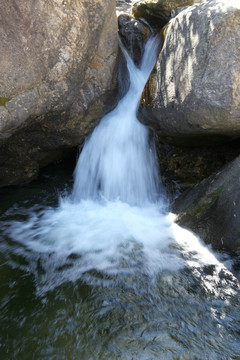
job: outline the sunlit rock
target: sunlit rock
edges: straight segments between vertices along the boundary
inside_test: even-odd
[[[220,143],[240,136],[240,28],[239,24],[240,10],[240,2],[236,0],[212,0],[199,3],[187,8],[174,18],[171,21],[166,32],[166,39],[161,53],[158,59],[155,72],[149,81],[147,95],[145,102],[145,108],[141,109],[142,117],[149,126],[155,127],[162,138],[173,143],[180,143],[186,145],[212,144],[216,141]]]
[[[61,157],[66,149],[79,145],[93,128],[101,116],[108,101],[114,94],[116,87],[116,63],[118,48],[116,11],[115,0],[66,1],[52,0],[48,1],[38,0],[33,2],[25,0],[18,2],[11,0],[3,0],[1,4],[0,23],[0,145],[0,186],[28,182],[37,176],[39,166],[43,166]]]

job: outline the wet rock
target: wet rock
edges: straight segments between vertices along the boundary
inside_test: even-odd
[[[119,34],[122,42],[125,47],[133,59],[136,65],[139,65],[144,51],[144,46],[151,33],[149,26],[131,16],[126,14],[123,14],[118,17]]]
[[[194,0],[154,0],[146,0],[144,1],[138,1],[134,4],[132,9],[133,15],[137,18],[143,18],[147,20],[151,26],[161,29],[165,26],[173,15],[172,11],[174,8],[186,6],[194,4]]]
[[[167,30],[164,45],[157,62],[156,68],[148,84],[148,89],[145,101],[145,107],[141,109],[141,117],[146,124],[155,128],[162,139],[169,142],[185,145],[210,145],[214,143],[222,143],[240,136],[240,29],[239,23],[240,9],[240,2],[235,0],[208,0],[194,5],[184,10],[171,20]]]
[[[116,68],[118,48],[115,0],[91,0],[86,2],[54,0],[47,1],[39,0],[32,2],[25,0],[18,2],[11,0],[3,0],[1,4],[0,23],[0,134],[0,186],[23,183],[28,182],[37,176],[39,167],[47,164],[61,157],[65,151],[82,143],[111,102],[117,87],[117,73]]]
[[[235,158],[240,154],[240,144],[238,140],[231,143],[212,147],[190,147],[173,145],[171,144],[158,142],[157,147],[157,151],[161,175],[164,186],[167,190],[168,196],[171,201],[184,192],[208,177],[221,170],[224,166]]]
[[[239,190],[240,182],[240,156],[219,172],[207,179],[203,181],[177,199],[174,210],[178,216],[177,221],[180,225],[189,228],[201,237],[207,244],[212,244],[214,248],[221,249],[227,249],[240,254],[240,194]]]

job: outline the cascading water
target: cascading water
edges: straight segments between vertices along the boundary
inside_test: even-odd
[[[160,184],[155,156],[154,144],[149,142],[147,129],[137,121],[136,112],[141,92],[154,63],[157,47],[157,39],[151,38],[148,43],[140,68],[136,68],[124,49],[130,75],[130,87],[128,92],[113,111],[104,117],[84,146],[77,163],[73,190],[70,195],[61,198],[57,206],[51,206],[56,196],[51,189],[46,189],[50,180],[41,185],[39,194],[33,183],[26,189],[23,201],[16,202],[16,195],[14,191],[14,204],[0,216],[1,231],[0,244],[0,359],[50,359],[113,360],[117,359],[136,360],[156,359],[161,360],[200,360],[204,359],[219,360],[239,359],[240,349],[239,282],[230,269],[233,264],[226,255],[222,257],[212,252],[194,235],[173,223],[171,214],[167,214],[167,206]]]
[[[148,129],[139,122],[136,116],[138,106],[143,89],[156,60],[159,45],[157,37],[151,37],[147,43],[140,67],[136,67],[126,50],[121,46],[125,55],[130,78],[130,88],[115,109],[103,118],[86,142],[79,157],[75,172],[74,186],[71,195],[60,199],[60,205],[55,209],[51,208],[33,212],[25,223],[11,222],[6,231],[12,238],[38,253],[42,253],[41,262],[47,273],[42,280],[50,287],[67,280],[73,280],[93,269],[107,273],[130,272],[140,269],[145,273],[153,275],[164,269],[176,270],[186,265],[183,251],[190,252],[193,246],[196,253],[191,256],[191,261],[219,264],[217,260],[205,247],[201,247],[199,240],[191,234],[175,225],[166,210],[167,206],[164,194],[161,190],[154,144],[149,142]],[[55,268],[63,267],[65,271],[56,275]],[[51,258],[44,257],[44,254],[51,254]],[[186,262],[191,262],[189,256]],[[75,261],[71,261],[73,254]]]
[[[110,113],[104,117],[86,142],[79,157],[75,172],[75,179],[72,193],[69,197],[61,198],[58,209],[46,209],[42,212],[36,213],[24,224],[14,223],[10,225],[11,236],[38,252],[45,253],[54,253],[54,262],[47,260],[47,267],[66,262],[66,257],[73,253],[81,254],[81,260],[74,263],[76,272],[72,270],[64,272],[64,278],[54,278],[54,284],[64,280],[69,276],[71,280],[94,268],[106,272],[126,271],[126,258],[128,262],[128,271],[132,271],[138,262],[148,272],[154,273],[160,269],[167,267],[178,268],[182,262],[178,255],[168,252],[168,247],[174,239],[173,231],[171,227],[172,222],[167,215],[163,213],[167,206],[164,202],[164,195],[160,191],[160,184],[154,144],[149,141],[147,128],[138,121],[136,115],[139,102],[144,86],[155,63],[159,44],[157,37],[153,37],[148,40],[143,58],[140,67],[136,67],[126,50],[122,47],[127,61],[127,65],[130,76],[130,86],[128,92],[119,102],[118,106]],[[132,252],[137,252],[138,256],[130,258]]]
[[[123,47],[130,76],[130,88],[125,96],[114,110],[103,118],[86,143],[79,158],[75,173],[75,179],[72,197],[75,202],[84,199],[90,199],[99,200],[100,197],[110,201],[118,199],[129,204],[139,206],[147,203],[156,201],[159,196],[159,180],[155,155],[154,144],[149,145],[148,130],[137,119],[136,115],[139,101],[146,82],[155,63],[158,49],[158,39],[153,37],[147,42],[145,52],[140,67],[136,67],[126,51]]]

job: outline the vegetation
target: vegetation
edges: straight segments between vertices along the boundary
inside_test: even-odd
[[[6,103],[12,99],[5,97],[0,97],[0,106],[6,106]]]

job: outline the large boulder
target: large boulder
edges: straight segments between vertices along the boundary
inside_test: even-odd
[[[171,20],[166,32],[165,43],[158,59],[155,71],[148,84],[147,98],[145,100],[145,108],[141,109],[142,120],[150,126],[155,127],[162,138],[170,142],[187,145],[191,145],[221,143],[240,136],[240,28],[239,24],[240,12],[240,0],[207,0],[187,8]]]
[[[218,173],[203,181],[177,199],[174,210],[178,216],[177,221],[180,225],[186,227],[201,236],[206,243],[212,244],[214,248],[221,249],[227,249],[240,254],[240,194],[239,190],[240,184],[240,156],[239,156]]]
[[[178,7],[183,7],[188,6],[193,4],[197,0],[141,0],[136,2],[135,2],[132,8],[132,12],[135,17],[139,19],[139,18],[143,18],[147,20],[152,26],[160,29],[164,27],[168,22],[173,14],[175,14],[179,10],[174,11],[172,10]]]
[[[70,149],[80,144],[93,128],[105,110],[107,104],[112,98],[117,86],[117,77],[116,64],[118,50],[117,27],[115,0],[64,1],[60,0],[42,0],[28,1],[2,0],[0,16],[0,171],[0,186],[23,183],[28,182],[37,176],[39,167],[47,164],[62,156],[66,149]]]

